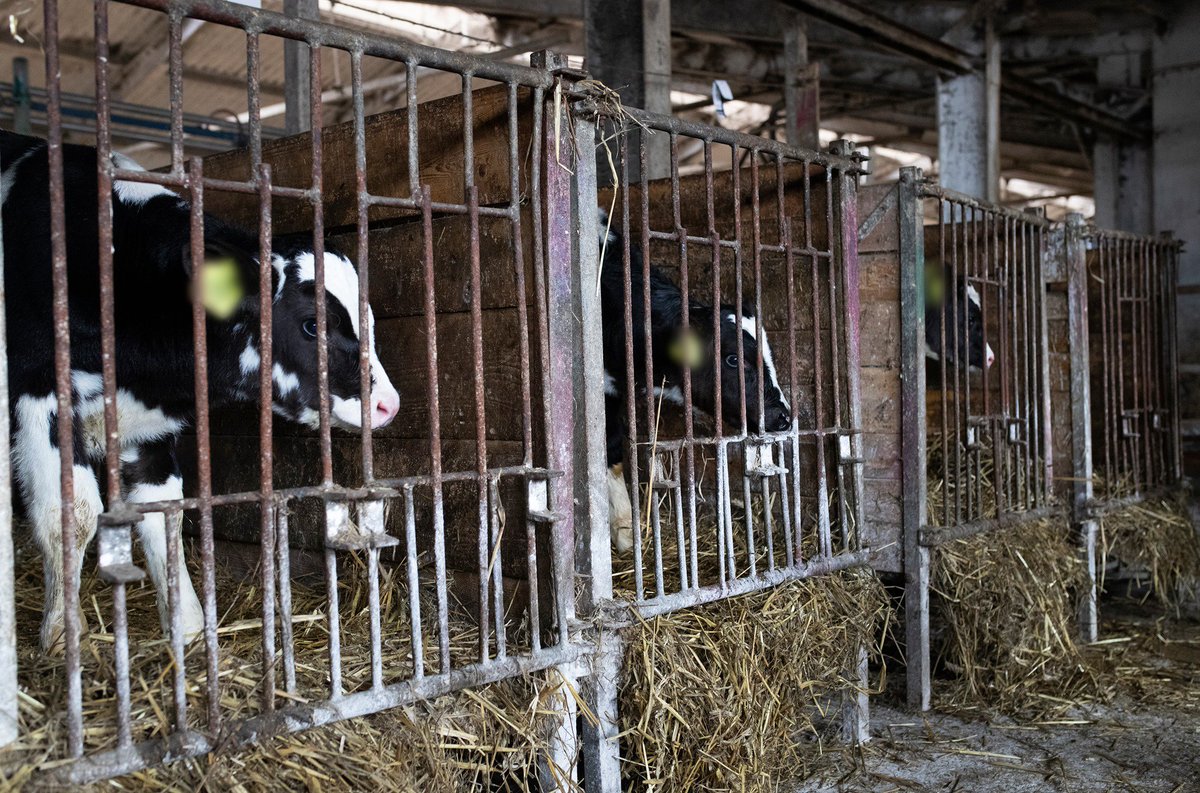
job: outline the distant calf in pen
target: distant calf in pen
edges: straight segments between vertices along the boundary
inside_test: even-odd
[[[146,504],[183,498],[175,441],[195,413],[190,203],[159,185],[119,180],[114,185],[112,231],[116,343],[117,402],[122,489],[129,502]],[[53,303],[48,149],[45,141],[0,131],[0,149],[9,344],[8,361],[13,410],[14,469],[44,561],[46,596],[40,643],[46,651],[61,646],[64,621],[63,558],[57,413],[65,401],[55,396],[54,323],[61,320]],[[103,504],[96,476],[87,463],[102,463],[105,453],[101,337],[96,151],[85,146],[63,147],[71,355],[75,516],[78,534],[75,567],[95,532]],[[205,293],[210,404],[254,401],[259,391],[260,365],[259,239],[206,216],[203,220],[205,268],[212,268],[213,293]],[[305,243],[275,240],[272,253],[272,408],[278,415],[316,428],[320,413],[314,253]],[[332,424],[351,430],[361,428],[359,334],[368,333],[371,383],[370,425],[385,426],[397,413],[400,398],[374,352],[373,327],[359,328],[358,278],[348,259],[328,251],[324,257],[327,308],[329,388]],[[143,513],[137,529],[167,631],[168,543],[164,512]],[[182,630],[188,641],[202,630],[203,612],[187,573],[180,576]],[[130,159],[114,154],[114,165],[127,170],[140,170]]]
[[[991,367],[995,360],[995,355],[986,338],[981,300],[978,290],[964,277],[958,276],[950,266],[939,266],[936,261],[927,261],[924,271],[925,291],[925,355],[937,366],[927,366],[927,380],[939,379],[939,367],[946,359],[954,366],[964,366],[976,370]]]
[[[642,253],[631,247],[630,288],[626,289],[622,256],[625,241],[609,227],[607,215],[601,211],[599,228],[602,234],[601,294],[603,321],[606,410],[607,461],[610,468],[609,485],[610,519],[613,541],[620,552],[632,546],[632,514],[627,488],[620,473],[628,434],[624,413],[627,358],[624,304],[629,300],[632,314],[632,360],[637,386],[644,389],[648,340],[656,383],[650,384],[657,398],[684,407],[684,369],[691,370],[691,405],[711,414],[719,400],[724,417],[739,417],[743,407],[750,432],[779,432],[791,427],[791,408],[779,383],[766,330],[748,307],[742,307],[740,324],[736,307],[723,303],[715,313],[713,306],[689,299],[685,329],[682,290],[659,267],[649,267],[650,314],[647,319],[644,303],[645,287]],[[760,411],[758,355],[762,352],[762,405]],[[719,321],[719,339],[714,331]]]

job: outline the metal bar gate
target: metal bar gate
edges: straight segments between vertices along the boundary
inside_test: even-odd
[[[929,614],[930,560],[939,544],[986,532],[1003,530],[1021,521],[1036,520],[1052,514],[1052,463],[1046,314],[1044,308],[1043,270],[1049,222],[1043,217],[984,202],[925,181],[919,169],[904,168],[899,183],[902,382],[904,500],[902,522],[906,586],[907,694],[910,706],[923,710],[930,708],[930,637]]]

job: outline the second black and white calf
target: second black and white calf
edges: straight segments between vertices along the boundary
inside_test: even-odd
[[[650,314],[650,340],[655,396],[674,405],[684,406],[684,371],[690,370],[691,408],[712,415],[719,401],[723,421],[739,426],[744,405],[748,433],[784,431],[792,425],[791,408],[780,385],[766,330],[748,307],[742,309],[740,320],[735,306],[723,304],[718,307],[689,299],[687,344],[693,347],[685,362],[677,352],[684,337],[682,292],[661,268],[649,268]],[[626,292],[623,262],[624,240],[608,228],[607,216],[601,211],[601,279],[609,482],[610,520],[615,546],[622,551],[632,543],[631,511],[626,486],[619,474],[628,436],[625,405],[627,385],[625,307],[629,299],[632,317],[632,345],[636,389],[645,389],[646,355],[643,260],[636,245],[630,250],[631,288]],[[714,310],[720,318],[720,361],[716,360],[717,345],[714,334]],[[759,354],[762,362],[761,408],[760,412]],[[719,394],[716,370],[721,367]]]
[[[177,195],[157,185],[118,180],[115,185],[112,217],[118,420],[123,491],[128,503],[142,504],[183,498],[175,441],[194,415],[194,392],[189,205]],[[44,559],[46,595],[40,642],[47,651],[61,645],[64,617],[59,449],[57,442],[47,145],[41,140],[0,131],[0,200],[3,206],[5,276],[14,473]],[[93,467],[104,462],[104,436],[99,307],[97,152],[90,147],[65,146],[64,175],[74,427],[74,508],[77,530],[76,573],[104,508]],[[272,245],[273,411],[284,417],[315,428],[319,415],[313,250],[300,241]],[[204,221],[206,261],[234,262],[244,295],[230,317],[207,319],[210,404],[257,401],[259,390],[259,240],[207,216]],[[374,352],[373,327],[359,328],[357,273],[345,257],[326,251],[329,380],[333,424],[351,430],[361,428],[359,337],[367,333],[371,379],[371,425],[384,426],[396,415],[400,400]],[[163,512],[145,513],[136,529],[167,630],[167,539],[180,533],[168,532]],[[186,572],[180,578],[182,628],[188,640],[203,630],[202,608]],[[114,154],[117,167],[138,169],[130,159]]]
[[[947,266],[943,266],[935,260],[929,260],[924,269],[926,308],[924,321],[926,357],[935,364],[927,368],[927,379],[931,382],[940,379],[939,367],[947,360],[952,366],[978,370],[991,367],[995,359],[994,352],[986,340],[986,332],[980,295],[976,288],[961,274],[957,275]],[[945,338],[945,350],[943,350],[943,326]]]

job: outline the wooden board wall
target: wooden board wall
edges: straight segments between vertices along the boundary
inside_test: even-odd
[[[871,218],[877,221],[859,240],[862,416],[864,433],[864,542],[876,550],[873,563],[876,569],[898,573],[903,571],[902,505],[901,386],[900,242],[899,235],[900,223],[896,184],[861,186],[858,193],[858,215],[860,221]]]

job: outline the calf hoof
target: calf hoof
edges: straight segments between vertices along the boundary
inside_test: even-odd
[[[40,646],[44,655],[52,657],[60,657],[65,654],[66,644],[65,624],[61,614],[55,618],[44,620],[40,631]],[[85,614],[81,607],[79,611],[79,633],[81,646],[88,635],[88,625]]]
[[[189,598],[184,596],[179,623],[185,646],[191,644],[203,635],[204,629],[204,613],[200,603],[194,594]],[[165,608],[159,611],[164,636],[170,639],[172,635],[170,617]]]
[[[620,526],[612,525],[610,528],[612,543],[617,553],[625,553],[631,550],[633,546],[633,532],[631,526]]]

